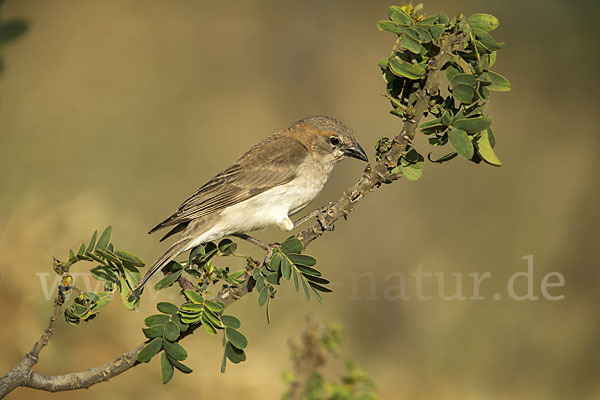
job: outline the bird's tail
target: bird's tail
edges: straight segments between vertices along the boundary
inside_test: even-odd
[[[185,238],[176,242],[170,247],[166,251],[163,255],[152,264],[149,269],[144,276],[131,290],[132,293],[137,293],[136,296],[137,296],[142,288],[153,275],[159,271],[171,261],[176,258],[179,254],[186,250],[192,239],[188,238]]]

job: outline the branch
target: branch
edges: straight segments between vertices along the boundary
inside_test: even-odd
[[[33,366],[38,363],[38,357],[41,351],[48,343],[52,337],[55,331],[56,323],[58,317],[61,313],[64,302],[64,294],[60,286],[57,295],[54,301],[54,307],[47,327],[41,336],[36,342],[30,352],[0,380],[0,400],[17,387],[26,385],[29,377],[31,375]]]
[[[452,56],[451,51],[463,38],[459,35],[453,34],[441,39],[440,53],[429,61],[429,70],[424,87],[417,94],[417,100],[411,117],[405,120],[401,132],[393,139],[391,147],[387,154],[372,167],[368,165],[357,182],[344,192],[343,196],[337,201],[324,208],[321,214],[322,219],[298,234],[298,238],[307,246],[325,232],[323,226],[331,226],[342,217],[346,218],[353,210],[357,202],[383,183],[398,179],[403,175],[390,173],[389,170],[395,167],[400,157],[406,153],[415,135],[419,123],[428,109],[430,98],[439,94],[440,69]],[[62,301],[59,296],[55,302],[55,306],[49,325],[30,353],[4,377],[0,379],[0,399],[20,385],[53,392],[86,388],[98,383],[106,381],[140,364],[136,359],[145,343],[128,352],[122,354],[108,363],[82,371],[63,375],[49,376],[38,374],[32,371],[40,351],[48,342],[53,335],[57,316],[61,313]],[[213,300],[221,302],[227,307],[254,289],[255,281],[247,272],[245,284],[235,287],[225,285]],[[239,233],[236,237],[250,242],[267,251],[273,247],[249,236]],[[180,336],[179,340],[191,335],[201,324],[192,326]],[[192,283],[184,279],[178,281],[183,290]]]
[[[440,78],[440,68],[453,57],[451,51],[462,39],[461,35],[451,35],[441,39],[440,53],[429,61],[429,70],[424,88],[417,93],[417,99],[412,118],[406,119],[400,133],[393,139],[391,148],[384,157],[373,166],[367,165],[361,177],[353,186],[346,190],[340,199],[326,207],[322,214],[326,226],[333,226],[334,222],[343,217],[345,219],[353,210],[356,203],[365,196],[383,183],[400,178],[401,174],[392,174],[388,171],[395,166],[402,155],[406,154],[417,130],[420,121],[428,110],[430,98],[439,94]],[[298,234],[298,238],[304,243],[304,247],[308,246],[312,241],[323,235],[325,231],[321,222],[317,221],[310,227]]]

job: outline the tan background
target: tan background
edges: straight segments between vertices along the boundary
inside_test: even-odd
[[[201,333],[186,341],[193,375],[177,374],[170,385],[161,385],[157,360],[84,392],[62,393],[54,398],[184,398],[278,398],[284,387],[280,373],[290,367],[285,343],[302,329],[306,313],[345,324],[345,349],[376,381],[381,399],[595,399],[600,397],[599,296],[597,155],[599,138],[596,95],[598,62],[595,2],[543,1],[427,1],[429,12],[491,12],[501,19],[495,38],[507,42],[495,69],[513,82],[513,92],[494,94],[492,113],[502,169],[457,160],[442,166],[427,164],[420,182],[399,182],[365,198],[346,222],[310,248],[336,289],[322,305],[306,303],[287,286],[273,306],[273,324],[267,325],[253,295],[232,307],[249,339],[248,361],[219,374],[220,340]],[[113,224],[115,243],[151,261],[166,247],[145,232],[175,209],[180,202],[259,139],[303,117],[318,113],[336,116],[351,125],[372,157],[375,139],[396,134],[400,121],[390,115],[376,61],[390,51],[393,36],[376,31],[376,21],[386,17],[387,1],[263,1],[241,2],[173,1],[7,1],[4,16],[24,16],[32,22],[31,33],[5,51],[7,68],[0,81],[0,232],[0,374],[20,359],[44,328],[49,310],[37,272],[51,272],[51,255],[61,257],[94,230]],[[140,343],[142,319],[153,311],[148,305],[129,313],[115,301],[94,322],[73,327],[62,322],[36,370],[51,375],[98,365]],[[425,272],[463,273],[465,294],[472,295],[468,273],[490,271],[493,277],[481,285],[485,301],[442,301],[432,278],[424,290],[435,299],[418,302],[411,276],[420,264]],[[564,301],[517,301],[507,298],[506,283],[512,274],[527,269],[523,256],[534,254],[535,295],[540,296],[540,282],[545,273],[556,271],[565,275],[565,288],[553,288],[550,294],[565,294]],[[337,198],[357,177],[364,166],[353,159],[340,166],[313,207]],[[377,298],[398,281],[388,275],[397,271],[406,275],[409,300],[369,299],[369,277],[358,281],[358,293],[353,293],[352,273],[372,272]],[[48,398],[48,394],[19,388],[11,398]],[[273,229],[256,235],[266,240],[280,240],[286,236]],[[446,292],[453,293],[452,281],[446,282]],[[499,302],[492,299],[496,291],[504,296]]]

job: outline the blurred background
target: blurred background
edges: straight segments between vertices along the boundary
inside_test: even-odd
[[[169,385],[162,386],[157,359],[86,391],[86,398],[218,398],[275,399],[285,390],[281,374],[292,367],[285,346],[302,331],[306,314],[314,315],[317,321],[338,321],[345,326],[345,351],[375,380],[381,399],[600,399],[600,336],[598,238],[598,176],[594,164],[599,147],[598,101],[597,1],[426,1],[426,13],[494,13],[502,22],[494,37],[507,43],[494,69],[511,80],[513,91],[493,94],[491,109],[502,168],[456,160],[444,165],[426,164],[419,182],[399,181],[364,198],[347,221],[309,247],[336,291],[325,296],[325,304],[307,303],[286,284],[272,306],[272,323],[268,325],[252,294],[231,307],[249,341],[248,360],[220,374],[221,339],[200,333],[185,340],[193,375],[177,374]],[[3,18],[26,17],[31,31],[4,51],[6,68],[0,79],[0,316],[0,375],[20,360],[45,328],[51,307],[43,293],[54,281],[50,257],[63,257],[96,229],[113,225],[113,242],[151,262],[167,247],[145,232],[172,212],[191,193],[262,138],[308,115],[323,114],[338,117],[352,127],[372,158],[376,139],[397,134],[401,121],[390,115],[377,62],[392,49],[394,35],[378,32],[376,22],[387,17],[388,1],[261,1],[243,2],[107,0],[6,1]],[[141,343],[143,318],[154,312],[149,301],[132,313],[115,300],[92,322],[73,327],[60,320],[54,340],[43,352],[36,372],[59,375],[101,364]],[[437,278],[424,278],[423,292],[433,299],[418,301],[414,275],[420,267],[424,273],[443,273],[445,294],[456,293],[456,274],[461,274],[463,295],[473,297],[471,273],[492,273],[480,286],[484,300],[443,300]],[[365,165],[352,159],[341,164],[312,208],[335,199],[356,180]],[[506,284],[514,273],[526,271],[528,255],[533,255],[533,288],[537,301],[519,301],[509,298]],[[545,300],[540,288],[543,277],[552,271],[564,275],[565,285],[548,289],[559,301]],[[9,398],[48,398],[48,393],[19,388]],[[282,240],[286,236],[274,229],[255,234],[263,240]],[[406,277],[406,300],[398,298],[399,273]],[[515,292],[525,294],[528,284],[519,277]],[[52,396],[67,399],[81,398],[81,391]],[[159,295],[167,300],[177,293],[174,288]],[[241,243],[241,249],[259,256],[260,252]]]

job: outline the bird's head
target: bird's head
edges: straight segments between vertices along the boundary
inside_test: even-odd
[[[368,162],[368,158],[365,152],[355,138],[352,130],[339,120],[325,116],[314,116],[302,120],[293,125],[290,129],[297,131],[309,149],[314,155],[337,162],[346,157],[351,157]]]

